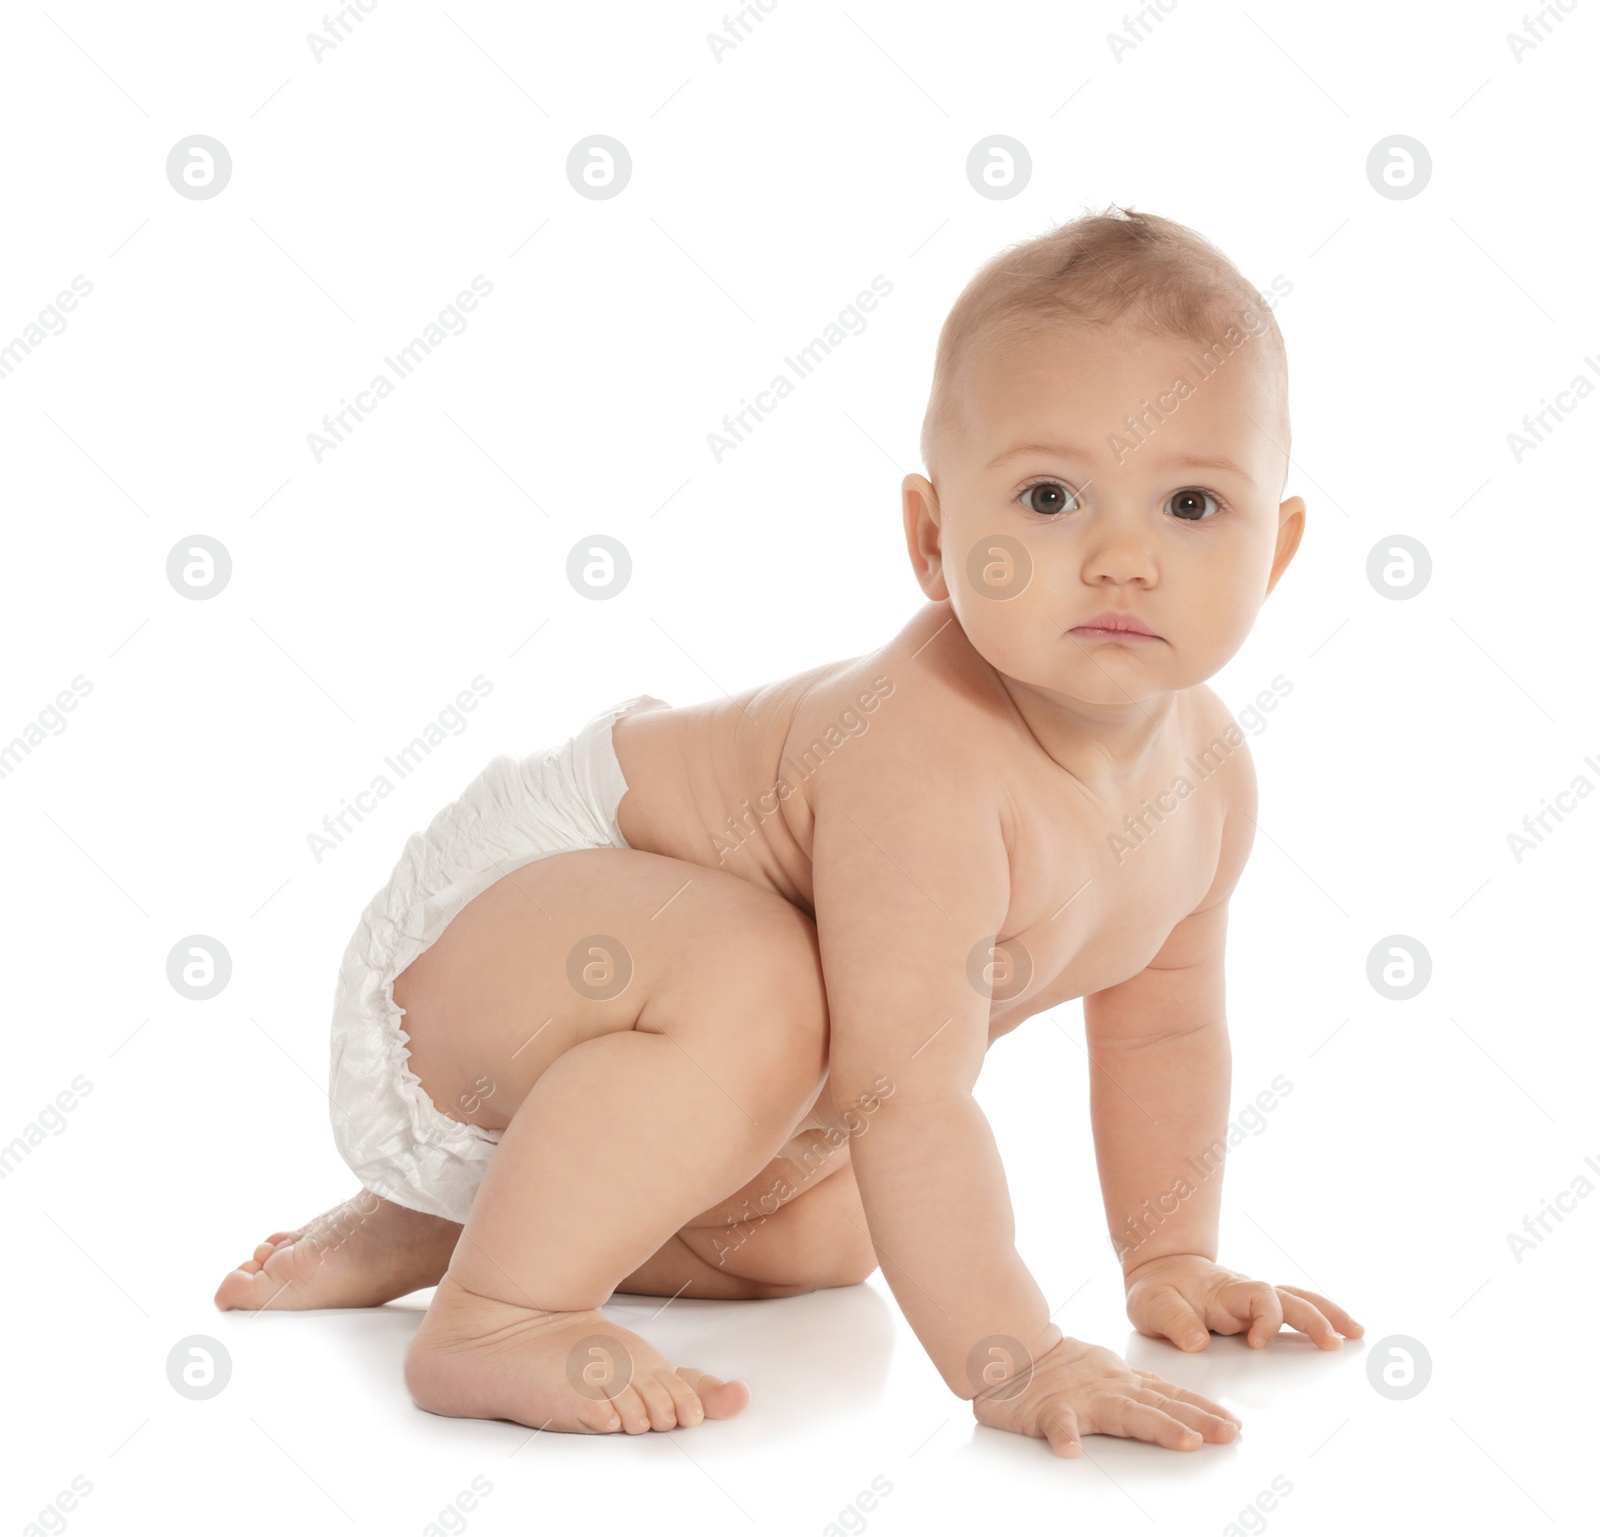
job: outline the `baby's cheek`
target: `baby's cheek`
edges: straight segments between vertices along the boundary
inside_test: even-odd
[[[985,588],[967,581],[963,573],[960,585],[953,585],[951,591],[952,608],[969,641],[984,659],[1004,672],[1009,672],[1016,659],[1014,637],[1016,622],[1013,616],[1025,596],[1004,602],[997,599]]]

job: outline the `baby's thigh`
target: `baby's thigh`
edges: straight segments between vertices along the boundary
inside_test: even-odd
[[[568,1050],[604,1035],[629,1029],[669,1035],[713,1074],[721,1067],[739,1081],[769,1073],[819,1089],[826,1072],[827,1009],[813,923],[782,897],[721,871],[639,850],[596,847],[548,856],[511,872],[468,904],[392,986],[410,1042],[410,1068],[442,1113],[491,1130],[503,1130],[534,1084]]]

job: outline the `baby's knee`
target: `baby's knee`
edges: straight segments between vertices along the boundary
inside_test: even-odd
[[[746,963],[746,984],[758,988],[769,1004],[777,1003],[799,1025],[812,1027],[825,1039],[827,1014],[826,993],[815,923],[803,912],[778,896],[750,908],[740,942]]]
[[[806,915],[775,895],[769,902],[749,905],[713,989],[720,1011],[737,1023],[735,1039],[762,1055],[763,1078],[775,1084],[770,1072],[789,1064],[795,1072],[794,1086],[813,1098],[826,1065],[828,1045],[828,1016],[826,992],[814,926]]]
[[[862,1283],[879,1267],[852,1172],[847,1166],[785,1202],[769,1215],[752,1212],[720,1233],[707,1235],[715,1251],[714,1260],[722,1269],[770,1287],[764,1295],[777,1296]]]

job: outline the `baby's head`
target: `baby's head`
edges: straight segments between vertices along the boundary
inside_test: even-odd
[[[948,598],[974,649],[1012,682],[1088,704],[1121,705],[1193,685],[1216,673],[1241,646],[1260,607],[1296,551],[1305,519],[1299,496],[1280,502],[1288,472],[1287,362],[1281,334],[1265,302],[1221,252],[1193,231],[1162,218],[1119,209],[1080,218],[995,257],[966,285],[942,328],[921,443],[927,475],[909,474],[902,483],[906,530],[917,578],[930,598]],[[1158,638],[1128,641],[1077,629],[1109,611],[1139,621]]]

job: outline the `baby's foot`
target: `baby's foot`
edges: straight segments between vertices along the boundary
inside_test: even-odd
[[[456,1223],[396,1205],[366,1190],[295,1230],[275,1233],[255,1249],[253,1257],[225,1276],[213,1299],[219,1309],[274,1310],[376,1306],[437,1282],[447,1266],[462,1228]]]
[[[446,1273],[406,1356],[404,1379],[418,1406],[440,1415],[510,1420],[538,1429],[583,1433],[663,1431],[739,1414],[750,1401],[749,1388],[741,1381],[726,1382],[692,1368],[676,1367],[640,1337],[614,1323],[598,1310],[554,1314],[510,1305],[469,1292]]]

